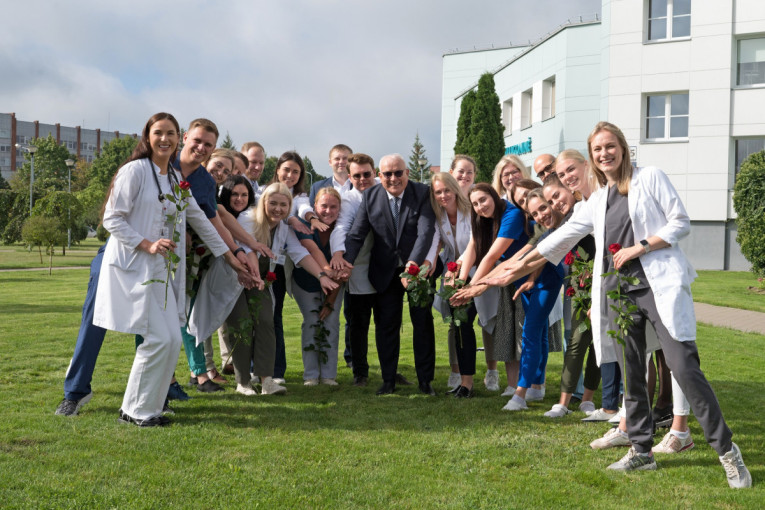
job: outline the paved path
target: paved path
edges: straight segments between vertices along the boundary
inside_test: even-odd
[[[765,335],[765,313],[726,307],[711,305],[703,303],[694,303],[695,312],[697,321],[702,323],[720,327],[725,327],[747,332],[751,332]]]

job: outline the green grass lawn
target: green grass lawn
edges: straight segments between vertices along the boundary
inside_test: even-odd
[[[706,443],[695,419],[690,426],[698,447],[679,456],[658,458],[659,471],[625,475],[605,471],[605,466],[621,457],[627,450],[592,451],[588,444],[607,430],[607,426],[581,423],[581,412],[555,422],[541,416],[557,400],[562,354],[552,353],[548,367],[548,394],[543,403],[532,403],[528,412],[512,414],[500,411],[507,399],[485,391],[479,382],[476,398],[468,401],[420,396],[415,387],[400,387],[393,396],[375,397],[379,374],[374,346],[370,346],[371,384],[366,389],[351,386],[352,373],[342,365],[338,387],[303,387],[298,335],[301,318],[290,300],[285,310],[288,364],[286,396],[246,398],[230,389],[214,395],[192,392],[193,400],[175,404],[174,425],[161,429],[142,429],[117,423],[117,413],[133,357],[133,337],[109,332],[93,380],[94,398],[76,418],[52,415],[62,395],[63,378],[74,346],[88,276],[87,269],[55,273],[25,272],[0,273],[0,350],[3,354],[0,387],[4,412],[0,427],[0,508],[57,508],[491,508],[761,508],[765,499],[765,424],[761,414],[765,406],[765,351],[762,336],[699,326],[699,343],[703,366],[715,390],[754,478],[754,490],[730,491],[716,455]],[[444,327],[438,323],[436,388],[443,390],[448,374]],[[414,380],[409,324],[402,335],[401,372]],[[183,382],[187,379],[185,356],[181,354],[176,373]],[[479,378],[486,367],[479,352]]]
[[[45,248],[42,249],[42,264],[40,260],[40,251],[36,248],[29,250],[20,244],[0,245],[0,269],[39,268],[49,268],[50,257]],[[90,238],[82,241],[80,245],[73,244],[71,249],[67,249],[67,255],[62,255],[62,246],[54,246],[53,267],[89,266],[99,247],[103,244],[95,238]]]
[[[757,279],[752,272],[716,271],[698,271],[698,277],[692,285],[692,290],[694,301],[716,305],[765,312],[765,289],[759,288]]]

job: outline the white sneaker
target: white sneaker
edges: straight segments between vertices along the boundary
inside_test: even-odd
[[[237,392],[246,396],[253,396],[257,395],[257,393],[252,387],[239,384],[237,384],[236,391]]]
[[[545,388],[544,386],[540,389],[528,388],[526,394],[526,402],[543,401],[545,394]]]
[[[508,411],[516,411],[527,410],[528,408],[524,399],[516,399],[515,397],[510,399],[507,403],[502,409]]]
[[[515,394],[516,388],[511,386],[507,386],[505,390],[500,396],[511,397]]]
[[[631,442],[627,434],[621,432],[617,426],[608,430],[603,437],[597,439],[590,443],[591,449],[607,449],[622,446],[631,446]]]
[[[723,456],[718,457],[725,470],[730,488],[749,488],[752,484],[751,476],[743,461],[740,450],[736,444],[732,442],[732,449]]]
[[[275,381],[272,377],[265,377],[262,383],[261,390],[262,395],[271,395],[286,394],[287,390],[285,387],[278,384]]]
[[[612,424],[617,425],[620,423],[621,419],[623,416],[622,409],[620,408],[619,412],[615,413],[608,421],[608,423]]]
[[[560,418],[569,414],[573,412],[567,408],[567,407],[561,404],[556,404],[547,412],[543,415],[549,418]]]
[[[607,421],[614,417],[618,417],[618,413],[607,413],[603,408],[594,411],[585,418],[580,421],[587,422],[602,422]]]
[[[489,391],[499,391],[499,376],[497,370],[487,370],[484,380],[485,387]]]
[[[334,378],[321,378],[321,384],[327,385],[330,386],[337,386],[339,385]]]
[[[319,380],[317,379],[308,379],[304,381],[304,386],[316,386],[319,384]]]
[[[621,471],[625,472],[630,471],[656,470],[657,466],[653,455],[651,452],[645,453],[638,453],[633,446],[631,447],[627,454],[620,460],[608,466],[609,470]]]
[[[283,378],[273,378],[273,381],[278,384],[285,384],[286,382],[287,381]]]
[[[452,390],[456,388],[461,385],[461,377],[460,373],[456,372],[451,372],[449,378],[448,377],[447,387]]]
[[[653,453],[661,453],[672,454],[691,449],[695,446],[692,438],[690,434],[683,440],[669,431],[664,437],[660,443],[652,448]]]
[[[579,406],[579,410],[583,412],[588,416],[592,414],[595,410],[594,402],[590,401],[582,401]]]

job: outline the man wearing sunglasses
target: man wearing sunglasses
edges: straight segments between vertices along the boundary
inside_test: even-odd
[[[554,172],[555,157],[551,154],[542,154],[536,158],[533,164],[534,171],[541,182],[544,182],[545,178],[549,175]]]
[[[371,232],[373,239],[369,263],[368,279],[376,291],[373,305],[376,342],[384,384],[376,391],[378,395],[394,393],[400,346],[400,333],[406,281],[398,276],[410,265],[432,265],[426,259],[434,233],[435,216],[430,203],[428,185],[409,181],[409,171],[403,158],[396,153],[382,158],[380,165],[381,186],[373,186],[365,192],[352,226],[346,238],[344,259],[352,265],[358,257],[367,235]],[[410,305],[410,315],[413,327],[413,344],[416,370],[421,393],[435,395],[432,385],[435,363],[435,339],[431,307],[418,307]]]

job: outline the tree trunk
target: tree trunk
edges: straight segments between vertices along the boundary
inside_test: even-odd
[[[40,258],[40,263],[42,266],[43,262],[43,261],[41,249],[41,245],[38,245],[38,247]]]
[[[52,275],[53,254],[53,252],[54,247],[52,244],[50,247],[50,259],[49,272],[49,276]]]

